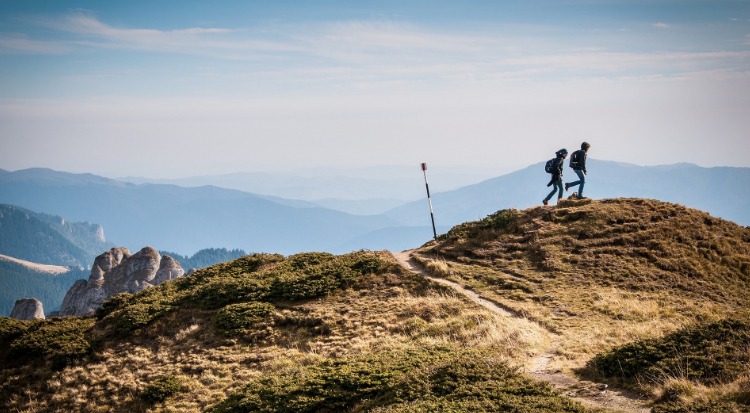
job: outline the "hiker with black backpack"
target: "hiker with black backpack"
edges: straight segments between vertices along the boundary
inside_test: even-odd
[[[586,164],[587,152],[590,146],[588,142],[582,142],[580,150],[574,151],[571,155],[569,166],[578,176],[579,180],[574,182],[565,183],[565,189],[566,191],[571,187],[579,185],[579,188],[577,194],[577,199],[584,199],[583,192],[585,181],[585,176],[587,173]]]
[[[567,150],[563,148],[556,152],[556,157],[548,161],[545,165],[545,171],[551,174],[551,179],[547,186],[553,186],[553,190],[542,201],[544,205],[548,205],[548,202],[559,189],[558,197],[558,201],[562,198],[563,194],[563,180],[562,182],[564,161],[568,154]]]

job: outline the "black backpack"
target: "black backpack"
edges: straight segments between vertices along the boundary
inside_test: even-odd
[[[556,158],[551,158],[553,159],[548,160],[545,165],[545,172],[548,173],[554,173],[555,165],[554,165]]]
[[[569,166],[574,169],[580,169],[581,167],[581,163],[583,154],[583,150],[578,150],[573,152],[570,159]]]

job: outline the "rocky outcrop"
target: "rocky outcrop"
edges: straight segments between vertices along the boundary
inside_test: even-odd
[[[42,302],[34,298],[24,298],[16,301],[14,307],[11,312],[10,317],[11,318],[22,320],[26,320],[45,319],[44,311]]]
[[[78,280],[70,289],[63,300],[60,311],[60,316],[72,316],[93,315],[96,309],[100,307],[105,300],[120,293],[135,293],[144,289],[184,276],[184,271],[179,263],[168,255],[161,256],[155,248],[145,247],[133,255],[125,248],[114,248],[98,256],[95,260],[88,280]]]

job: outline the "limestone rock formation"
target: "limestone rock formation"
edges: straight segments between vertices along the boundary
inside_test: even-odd
[[[63,300],[60,311],[60,316],[72,316],[93,315],[96,309],[100,307],[105,300],[120,293],[135,293],[144,289],[184,276],[184,271],[178,261],[168,256],[161,256],[155,248],[145,247],[133,255],[125,248],[114,248],[98,256],[95,260],[88,280],[78,280],[70,289]]]
[[[11,318],[22,320],[26,320],[45,319],[44,311],[42,302],[35,298],[24,298],[16,301],[14,307],[11,312],[10,317]]]

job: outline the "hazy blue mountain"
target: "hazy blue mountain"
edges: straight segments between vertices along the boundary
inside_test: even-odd
[[[636,197],[656,199],[681,204],[708,212],[715,216],[734,221],[742,225],[750,225],[750,168],[737,168],[723,167],[705,168],[689,164],[648,167],[593,159],[589,158],[587,181],[583,195],[594,198]],[[551,189],[546,186],[550,176],[544,172],[543,162],[509,174],[490,179],[452,191],[433,193],[433,204],[437,226],[448,227],[467,221],[480,219],[500,209],[512,208],[523,209],[538,205]],[[387,212],[386,215],[406,225],[429,225],[429,213],[426,199],[406,204]],[[565,164],[564,181],[569,182],[578,178]],[[431,231],[425,231],[425,239],[432,237]],[[569,196],[575,188],[564,195]]]
[[[44,304],[45,315],[58,310],[67,291],[76,280],[83,278],[88,278],[88,270],[77,268],[70,268],[68,272],[60,274],[51,274],[43,271],[39,271],[21,264],[0,259],[0,316],[9,316],[16,300],[23,298],[37,298]]]
[[[318,207],[295,207],[293,201],[277,202],[253,194],[210,186],[187,188],[170,185],[144,184],[136,185],[87,174],[73,174],[44,169],[28,169],[0,175],[0,202],[12,203],[31,209],[64,216],[72,220],[85,220],[99,223],[107,229],[108,237],[136,252],[146,244],[185,255],[207,246],[243,249],[254,252],[277,252],[287,254],[296,252],[317,250],[335,252],[346,252],[339,249],[340,244],[378,229],[396,225],[393,220],[384,216],[358,216]],[[369,248],[367,244],[356,248]]]
[[[193,187],[209,185],[238,190],[267,196],[308,201],[322,207],[360,215],[379,214],[404,203],[420,198],[424,195],[423,175],[419,164],[409,166],[395,165],[342,168],[309,168],[277,172],[254,172],[160,180],[137,177],[120,178],[121,181],[136,183],[150,183],[171,184],[187,187]],[[449,190],[458,188],[499,174],[502,169],[434,166],[428,165],[429,178],[440,184],[435,190]],[[279,203],[279,199],[270,198]]]
[[[91,265],[95,257],[113,246],[105,241],[103,228],[99,225],[86,222],[68,222],[63,217],[34,212],[14,205],[0,204],[0,253],[9,256],[42,264],[49,264],[67,266],[75,266],[85,268]]]

